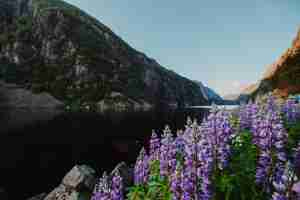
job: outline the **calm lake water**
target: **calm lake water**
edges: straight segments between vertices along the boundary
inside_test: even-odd
[[[207,108],[190,108],[183,110],[170,110],[160,109],[155,111],[128,113],[110,113],[103,115],[92,113],[65,113],[57,116],[51,120],[37,123],[25,126],[13,131],[3,131],[0,137],[0,155],[1,159],[0,172],[0,188],[3,187],[8,193],[10,199],[24,199],[45,192],[50,192],[54,187],[58,186],[64,175],[76,164],[86,164],[97,170],[98,175],[105,170],[110,171],[115,165],[121,161],[125,161],[129,164],[133,164],[141,147],[148,144],[152,129],[156,129],[160,134],[166,124],[170,125],[171,129],[175,131],[184,127],[187,116],[195,117],[200,122],[204,115],[208,112]],[[32,113],[27,113],[27,117],[30,118]]]

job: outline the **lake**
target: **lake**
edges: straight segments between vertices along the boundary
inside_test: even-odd
[[[208,113],[208,109],[199,107],[181,110],[159,109],[146,112],[110,113],[103,114],[89,113],[64,113],[57,116],[50,120],[37,122],[31,125],[22,126],[15,130],[7,130],[2,132],[0,140],[0,155],[1,159],[0,172],[0,188],[3,187],[8,193],[10,199],[24,199],[45,192],[50,192],[54,187],[58,186],[64,175],[76,164],[85,164],[89,165],[97,171],[99,176],[104,170],[111,171],[115,165],[121,161],[125,161],[129,164],[133,164],[141,147],[148,144],[152,129],[161,133],[165,125],[168,124],[174,132],[178,129],[183,129],[187,116],[197,118],[199,122]],[[28,112],[26,117],[30,118],[33,112]]]

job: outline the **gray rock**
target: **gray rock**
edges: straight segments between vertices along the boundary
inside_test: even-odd
[[[50,193],[48,194],[44,200],[79,200],[79,192],[76,191],[68,188],[62,184],[56,188]]]
[[[77,165],[63,178],[62,183],[63,184],[66,186],[74,189],[78,189],[80,187],[86,187],[91,190],[92,190],[95,183],[95,170],[86,165]]]
[[[89,200],[90,198],[91,192],[95,184],[95,172],[93,169],[86,165],[76,165],[63,179],[61,184],[46,196],[44,200]]]

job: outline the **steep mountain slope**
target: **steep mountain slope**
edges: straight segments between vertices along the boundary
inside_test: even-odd
[[[208,102],[210,104],[214,103],[220,105],[229,105],[236,104],[238,103],[234,100],[236,99],[225,99],[223,98],[212,89],[203,85],[203,83],[199,81],[195,81],[200,88],[202,94]]]
[[[273,94],[279,97],[286,98],[290,94],[295,94],[300,93],[300,30],[292,43],[292,46],[273,64],[269,66],[258,86],[251,94],[252,98],[259,98],[265,94],[269,92],[273,92]]]
[[[117,105],[125,107],[140,107],[161,104],[201,105],[207,102],[195,83],[171,71],[164,68],[153,59],[140,52],[136,51],[104,25],[77,8],[60,0],[0,0],[0,76],[7,82],[16,83],[36,93],[47,92],[59,100],[69,104],[75,103],[79,105],[88,104],[106,107],[110,105]]]
[[[222,97],[218,94],[212,89],[208,87],[205,87],[206,91],[207,94],[209,99],[212,101],[217,102],[221,102],[223,101]]]

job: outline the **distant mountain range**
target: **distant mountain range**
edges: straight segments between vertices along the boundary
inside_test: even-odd
[[[203,96],[209,103],[210,104],[214,103],[220,105],[228,105],[237,104],[238,102],[234,99],[227,99],[223,98],[216,92],[212,89],[206,86],[201,82],[199,81],[195,81],[198,85],[199,86]]]

